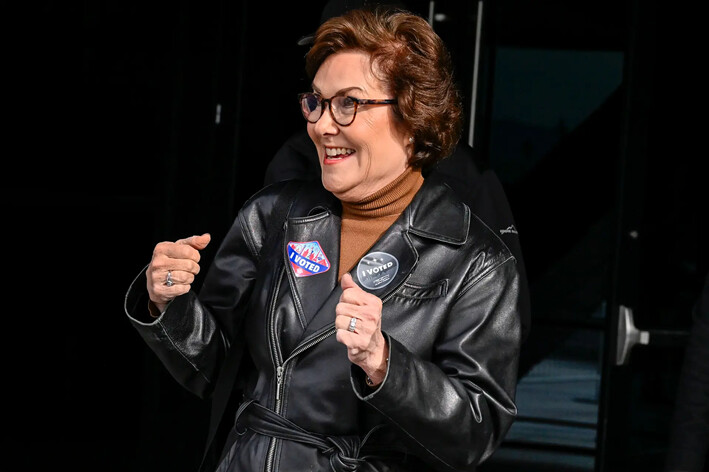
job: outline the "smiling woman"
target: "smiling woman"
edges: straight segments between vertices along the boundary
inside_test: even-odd
[[[388,8],[355,9],[323,22],[305,59],[313,90],[298,97],[321,167],[321,182],[284,181],[267,186],[247,200],[217,251],[198,294],[191,286],[200,269],[200,252],[212,241],[209,233],[155,245],[151,261],[130,286],[124,307],[131,323],[177,381],[218,409],[226,398],[237,414],[213,413],[215,437],[209,444],[202,471],[384,470],[416,471],[459,470],[472,471],[497,448],[516,416],[515,393],[520,342],[520,274],[514,255],[496,234],[480,221],[448,186],[424,177],[422,170],[450,155],[461,133],[461,109],[447,50],[426,20],[405,10]]]
[[[396,99],[369,99],[364,96],[382,97],[388,95],[387,84],[375,77],[369,54],[358,51],[347,51],[328,56],[319,68],[313,81],[313,89],[319,92],[311,95],[319,99],[321,91],[334,97],[334,104],[330,99],[330,114],[321,113],[324,102],[314,109],[321,111],[315,119],[312,112],[307,115],[309,135],[316,145],[322,170],[323,186],[343,202],[357,202],[380,189],[395,177],[401,175],[406,168],[412,149],[409,139],[411,135],[404,122],[397,117],[391,107],[364,105],[357,116],[357,100],[374,101],[378,105],[383,100],[388,104],[396,103]]]

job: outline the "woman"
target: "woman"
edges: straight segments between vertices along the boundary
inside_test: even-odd
[[[198,296],[189,288],[199,270],[199,251],[209,243],[209,234],[156,245],[144,279],[131,285],[125,304],[132,323],[178,381],[200,397],[209,397],[236,362],[226,354],[245,353],[231,397],[239,396],[237,413],[227,416],[228,438],[217,441],[218,466],[205,461],[202,470],[235,471],[415,471],[472,470],[496,449],[516,415],[514,398],[520,338],[518,270],[509,249],[445,186],[422,177],[421,170],[451,153],[461,130],[461,110],[448,54],[439,38],[424,19],[400,10],[353,10],[323,23],[306,58],[306,69],[312,80],[312,91],[299,97],[309,136],[316,145],[322,170],[322,187],[290,181],[268,186],[245,203],[218,251]],[[147,315],[143,287],[147,287],[151,317]]]

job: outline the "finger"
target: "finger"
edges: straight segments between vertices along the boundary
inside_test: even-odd
[[[177,271],[188,272],[195,275],[199,273],[202,267],[196,262],[190,259],[169,259],[159,264],[155,264],[156,272],[162,270],[166,274],[168,270],[173,272],[173,276]]]
[[[190,285],[194,282],[195,276],[192,272],[180,271],[173,270],[168,272],[170,275],[170,279],[172,282],[172,286],[167,284],[168,277],[166,272],[163,282],[163,284],[169,287],[180,284],[185,285]]]
[[[188,284],[176,284],[169,286],[163,283],[153,284],[150,298],[154,300],[153,296],[162,298],[167,300],[171,300],[177,296],[188,292],[192,287]]]
[[[364,314],[360,305],[345,303],[346,302],[341,302],[336,305],[335,311],[335,315],[338,317],[342,316],[348,319],[354,316],[358,318],[362,318]]]
[[[335,311],[336,319],[341,317],[341,320],[345,320],[348,322],[342,328],[347,328],[349,321],[352,317],[356,317],[359,320],[357,326],[358,328],[366,322],[375,325],[379,324],[381,317],[381,311],[374,307],[362,304],[352,304],[341,302],[336,305]]]
[[[200,266],[193,261],[184,259],[173,259],[163,258],[157,261],[153,260],[146,271],[147,282],[149,287],[153,287],[154,290],[160,290],[161,285],[168,286],[168,274],[170,274],[170,278],[173,284],[190,284],[194,281],[195,277],[200,271]]]
[[[342,292],[340,299],[340,303],[344,303],[352,305],[365,305],[367,299],[366,292],[359,290],[356,288],[350,288]]]
[[[341,287],[343,291],[340,297],[340,301],[357,305],[364,305],[368,293],[360,288],[354,281],[350,274],[346,273],[341,279]]]
[[[363,308],[357,309],[358,314],[367,312],[374,313],[381,313],[383,304],[380,298],[361,289],[357,288],[358,289],[348,289],[341,294],[339,302],[351,306],[358,306]]]
[[[193,260],[189,259],[174,259],[162,256],[164,257],[155,257],[151,262],[147,272],[149,276],[159,280],[165,281],[168,271],[171,271],[174,276],[177,271],[189,273],[195,275],[199,274],[201,269],[199,264]]]
[[[185,259],[186,260],[191,260],[195,262],[199,262],[201,257],[200,252],[196,249],[189,245],[173,242],[161,242],[156,245],[153,252],[152,261],[157,265],[164,265],[168,263],[168,261]]]
[[[335,325],[336,329],[345,330],[350,331],[350,326],[353,325],[353,331],[359,331],[363,326],[363,320],[356,316],[350,313],[336,315],[335,321]],[[353,324],[352,319],[356,319]]]
[[[176,241],[177,244],[188,245],[198,250],[203,250],[208,245],[211,240],[211,236],[209,233],[205,233],[201,235],[195,235],[187,238],[181,239]]]
[[[354,288],[359,286],[354,282],[354,281],[352,277],[349,273],[345,273],[341,278],[341,287],[343,291],[347,290],[349,288]]]
[[[151,273],[150,282],[152,285],[157,286],[163,285],[168,288],[178,285],[191,285],[195,279],[195,274],[187,271],[168,270],[166,271],[158,271]]]
[[[352,350],[356,350],[357,353],[360,354],[366,350],[367,344],[363,340],[361,336],[359,336],[355,333],[350,332],[346,330],[338,330],[336,334],[336,340],[342,344],[348,349],[348,354]]]
[[[162,276],[152,276],[148,273],[147,287],[150,299],[157,304],[166,304],[177,296],[185,294],[190,290],[191,284],[179,283],[173,278],[174,285],[170,286],[166,286],[166,274],[162,274]],[[184,280],[187,281],[190,276],[186,275]]]

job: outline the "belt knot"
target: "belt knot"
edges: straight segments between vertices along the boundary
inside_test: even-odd
[[[307,431],[284,417],[261,405],[252,400],[248,400],[240,406],[236,416],[235,427],[238,434],[244,434],[246,429],[250,429],[256,433],[282,439],[295,441],[313,446],[328,456],[332,472],[356,472],[363,461],[360,457],[361,450],[371,434],[383,425],[375,427],[362,439],[355,435],[343,436],[326,436]],[[370,458],[379,457],[387,457],[384,455],[370,456]]]
[[[361,439],[357,436],[329,436],[325,438],[332,446],[324,450],[324,453],[329,454],[329,458],[331,467],[334,472],[356,472],[360,463],[359,455],[361,446]]]

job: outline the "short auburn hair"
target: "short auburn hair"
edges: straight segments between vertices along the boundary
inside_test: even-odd
[[[451,57],[441,38],[437,35],[427,21],[418,15],[402,9],[377,7],[354,9],[324,22],[316,32],[313,45],[307,54],[305,68],[311,81],[322,64],[330,55],[346,51],[362,51],[370,56],[373,72],[383,82],[390,93],[397,98],[397,103],[392,110],[414,137],[414,150],[408,164],[414,168],[429,168],[452,153],[460,137],[463,117],[460,95],[455,82]]]

